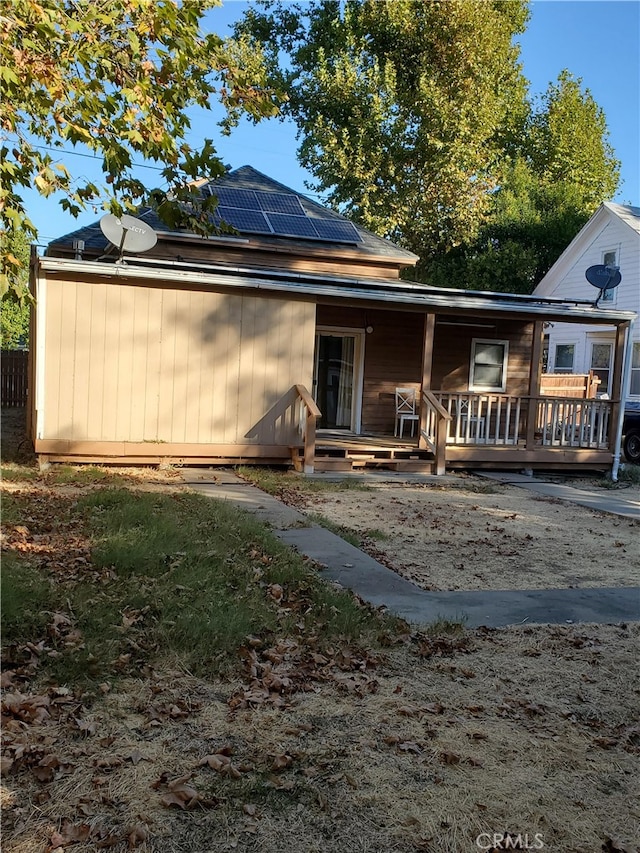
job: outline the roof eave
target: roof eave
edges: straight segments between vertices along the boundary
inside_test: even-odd
[[[462,290],[454,295],[451,291],[441,292],[435,288],[421,290],[413,288],[393,287],[394,283],[389,281],[389,287],[382,288],[379,281],[363,279],[346,286],[340,281],[325,277],[313,282],[302,276],[283,277],[277,280],[236,273],[231,270],[203,271],[150,267],[142,268],[127,264],[117,265],[57,258],[43,257],[38,259],[42,270],[56,273],[73,272],[85,275],[158,282],[160,272],[163,280],[184,286],[191,284],[206,287],[286,293],[309,298],[323,298],[394,305],[400,310],[421,310],[442,313],[453,310],[462,312],[504,314],[530,319],[617,325],[635,320],[635,312],[598,309],[588,304],[559,304],[523,302],[503,294],[472,294]]]

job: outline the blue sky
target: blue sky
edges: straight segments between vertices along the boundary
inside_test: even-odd
[[[622,163],[621,172],[623,181],[614,201],[640,204],[640,2],[635,0],[536,0],[530,4],[531,16],[526,32],[519,38],[524,74],[529,81],[531,96],[541,95],[564,67],[581,79],[605,113],[610,133],[610,141]],[[229,138],[216,137],[215,119],[209,114],[194,120],[189,142],[196,147],[206,136],[218,141],[218,150],[223,160],[234,168],[248,164],[298,191],[306,192],[305,183],[311,177],[297,164],[295,127],[275,120],[265,121],[256,126],[244,122]],[[23,194],[28,211],[38,230],[40,244],[96,220],[98,216],[90,210],[75,219],[62,211],[54,199],[41,199],[35,191]],[[227,0],[221,9],[215,10],[209,16],[210,28],[222,35],[227,35],[227,26],[240,17],[249,4],[238,0]],[[62,158],[74,175],[85,175],[95,180],[101,176],[97,161],[72,155]],[[158,173],[141,168],[137,175],[148,185],[154,185]]]

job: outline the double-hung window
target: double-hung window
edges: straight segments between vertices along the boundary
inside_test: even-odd
[[[508,350],[508,341],[496,340],[473,339],[472,346],[470,372],[470,391],[491,391],[502,392],[506,390]]]
[[[631,370],[629,394],[632,396],[640,396],[640,342],[633,342]]]
[[[617,260],[617,250],[609,250],[602,253],[602,263],[606,266],[615,267],[618,265]],[[602,293],[601,302],[607,302],[611,303],[615,302],[615,288],[606,290]]]
[[[558,343],[555,348],[554,365],[554,373],[572,373],[574,368],[575,350],[575,344],[564,344]]]

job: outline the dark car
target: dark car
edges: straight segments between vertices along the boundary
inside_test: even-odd
[[[640,464],[640,402],[626,402],[623,424],[623,441],[622,445],[625,457],[629,462]]]

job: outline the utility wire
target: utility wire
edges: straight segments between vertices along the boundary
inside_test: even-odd
[[[57,148],[41,145],[28,143],[34,148],[59,154],[75,156],[98,160],[104,159],[98,155],[94,155],[62,148]],[[144,168],[159,171],[163,171],[163,167],[137,163],[132,163],[132,166],[138,168]]]
[[[82,157],[97,160],[102,160],[101,156],[60,148],[56,148],[42,145],[32,144],[32,147],[42,150],[61,154]],[[149,164],[132,163],[132,167],[148,169],[156,171],[163,171],[163,167],[148,165]],[[267,153],[276,156],[280,156],[282,152],[268,151],[251,146],[244,146],[244,149],[252,151],[260,151],[262,154]],[[324,201],[327,197],[316,193],[311,193],[305,190],[301,191],[295,191],[308,197],[319,199]]]

